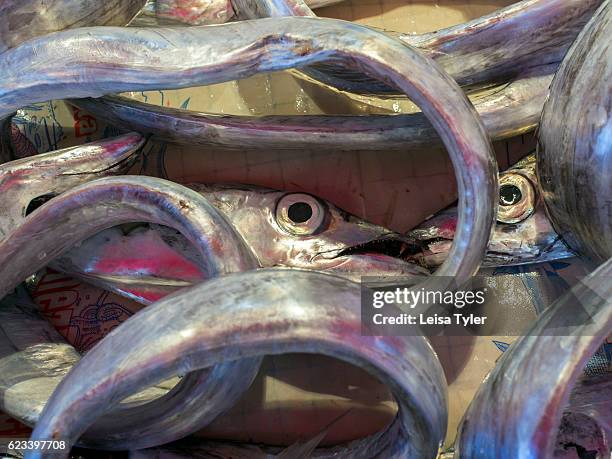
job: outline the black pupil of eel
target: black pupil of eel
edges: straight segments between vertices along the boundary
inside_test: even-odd
[[[302,202],[297,202],[290,205],[288,209],[287,214],[290,220],[295,223],[303,223],[309,220],[312,216],[313,212],[311,207],[308,203]]]
[[[522,197],[522,193],[518,187],[514,185],[507,184],[500,187],[499,195],[499,199],[500,205],[505,206],[509,206],[514,205],[521,201]]]

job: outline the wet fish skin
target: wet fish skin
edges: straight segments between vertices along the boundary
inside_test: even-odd
[[[518,75],[516,69],[560,62],[574,39],[602,0],[524,0],[487,15],[459,25],[424,34],[414,35],[395,32],[386,32],[408,44],[422,49],[442,64],[445,69],[463,86],[485,81],[494,81]],[[268,0],[260,1],[234,0],[234,8],[245,18],[277,17],[290,15],[315,16],[310,8],[329,5],[310,1],[302,2],[298,0]],[[225,22],[231,16],[225,11],[233,10],[231,2],[214,8],[212,14],[206,14],[211,2],[203,2],[199,9],[194,7],[194,2],[188,2],[189,14],[184,13],[180,0],[157,0],[157,12],[163,16],[194,25]],[[319,79],[343,90],[362,92],[377,92],[368,86],[381,86],[383,93],[395,90],[378,82],[343,81],[338,78],[330,78],[314,73]],[[522,26],[527,23],[532,24],[528,29]],[[197,13],[192,18],[194,8]],[[507,40],[511,36],[516,40]]]
[[[220,25],[174,29],[92,28],[60,32],[31,41],[0,55],[0,112],[10,113],[17,106],[50,98],[96,96],[111,92],[184,87],[222,82],[263,72],[286,69],[334,58],[397,86],[419,105],[440,136],[449,153],[457,174],[461,215],[456,245],[436,274],[457,278],[460,283],[476,272],[483,256],[494,219],[497,190],[497,167],[489,139],[473,108],[459,87],[431,61],[413,49],[368,28],[337,20],[292,17],[265,19]],[[67,42],[77,45],[74,54],[66,55],[64,48]],[[28,72],[21,72],[24,62],[28,62]]]
[[[136,160],[138,151],[144,143],[144,138],[139,134],[133,132],[121,136],[54,151],[5,163],[0,165],[0,192],[2,196],[0,203],[0,239],[4,238],[20,225],[26,215],[26,211],[33,199],[44,197],[50,197],[93,179],[127,172]]]
[[[65,29],[97,25],[122,26],[127,24],[140,10],[145,4],[145,0],[48,0],[43,2],[39,0],[3,0],[0,4],[0,53],[16,46],[25,41],[38,36]]]
[[[81,357],[76,349],[65,341],[40,313],[37,306],[27,299],[10,294],[0,302],[0,408],[6,413],[31,427],[36,424],[45,405],[56,387]],[[249,374],[242,370],[234,372],[222,365],[210,370],[200,370],[181,380],[173,392],[174,402],[164,402],[163,398],[175,387],[176,381],[165,382],[148,388],[124,401],[108,414],[99,419],[82,437],[78,444],[106,449],[123,449],[152,446],[180,438],[180,432],[195,421],[172,421],[178,416],[191,416],[202,410],[200,406],[192,406],[203,402],[232,405],[243,391],[250,386]],[[227,376],[245,378],[219,388],[214,382]],[[207,417],[211,420],[218,414],[209,404]],[[197,389],[205,387],[205,392]],[[182,395],[192,393],[187,398]]]
[[[544,107],[539,132],[538,162],[537,168],[547,209],[556,230],[571,248],[589,258],[595,263],[599,263],[612,256],[612,52],[610,44],[612,33],[612,4],[606,0],[577,39],[564,60],[552,83],[549,97]]]
[[[186,24],[191,25],[208,25],[225,23],[235,18],[235,12],[231,0],[149,0],[136,18],[130,22],[130,26],[150,26]],[[333,5],[344,0],[306,0],[306,4],[312,9]]]
[[[18,227],[0,241],[0,296],[4,296],[30,274],[45,266],[51,260],[81,240],[111,226],[132,221],[150,221],[176,228],[198,249],[203,261],[202,270],[209,277],[228,272],[253,269],[257,266],[253,255],[221,215],[200,195],[180,185],[156,178],[141,176],[104,177],[85,183],[59,195],[32,212]],[[177,386],[165,396],[142,405],[128,406],[100,420],[81,441],[84,445],[123,449],[127,447],[148,447],[175,440],[201,428],[234,403],[248,388],[258,371],[260,360],[256,358],[220,364],[209,370],[200,370],[186,375]],[[45,391],[33,391],[43,398],[36,400],[39,410],[46,401]],[[9,412],[15,417],[22,418],[23,413]]]
[[[403,35],[399,38],[408,44],[428,51],[430,56],[437,62],[462,85],[469,85],[484,81],[493,81],[516,75],[519,70],[561,62],[575,38],[604,0],[523,0],[472,21],[435,32],[421,35]]]
[[[585,364],[612,330],[612,258],[588,276],[576,284],[568,293],[544,310],[532,327],[508,349],[480,387],[460,425],[455,450],[455,458],[472,458],[493,457],[507,459],[519,457],[529,459],[552,457],[559,424],[572,387],[582,373]],[[517,390],[517,382],[526,384],[521,390]]]
[[[364,221],[339,209],[330,203],[303,193],[291,193],[244,185],[214,185],[192,184],[188,187],[195,190],[219,210],[240,235],[257,259],[259,267],[290,267],[323,271],[358,281],[364,276],[427,276],[430,272],[402,258],[421,248],[414,241],[390,230]],[[202,281],[206,277],[198,268],[199,263],[188,241],[178,233],[165,227],[154,226],[148,229],[138,228],[127,234],[117,227],[106,230],[83,242],[52,262],[51,267],[140,302],[148,304],[177,289]],[[295,225],[283,215],[294,204],[310,206],[312,217],[304,223]]]
[[[0,406],[7,413],[19,413],[19,419],[33,426],[39,416],[43,406],[37,402],[41,397],[46,400],[59,381],[80,358],[79,353],[71,346],[61,336],[30,301],[16,295],[9,295],[0,302],[0,393],[2,394]]]
[[[235,14],[230,0],[148,0],[143,8],[138,15],[130,22],[130,26],[134,26],[138,27],[145,26],[176,25],[184,24],[193,25],[202,25],[219,24],[227,22],[233,18]]]
[[[73,442],[94,418],[113,402],[141,389],[144,381],[151,383],[181,371],[203,368],[220,361],[271,354],[299,352],[318,353],[342,359],[365,369],[388,384],[400,406],[398,416],[388,429],[372,436],[327,450],[316,450],[314,457],[394,457],[435,458],[446,429],[446,385],[442,369],[428,341],[422,336],[398,337],[372,337],[361,334],[360,286],[345,279],[317,272],[278,268],[226,275],[190,288],[146,308],[114,330],[83,358],[56,389],[32,435],[31,440],[41,440],[55,436]],[[31,454],[30,458],[65,457],[61,452],[39,451]]]
[[[0,4],[0,53],[16,46],[27,40],[50,33],[66,29],[97,25],[122,26],[128,24],[145,4],[146,0],[37,0],[3,0]],[[2,114],[0,118],[0,163],[15,159],[11,145],[10,136],[12,114]]]
[[[503,90],[503,97],[474,101],[492,138],[499,140],[529,131],[537,125],[552,76],[567,49],[602,0],[525,0],[488,15],[460,25],[423,35],[390,34],[436,59],[462,84],[472,84],[489,80],[518,79]],[[113,124],[153,134],[166,141],[237,148],[299,148],[319,146],[335,150],[392,148],[396,147],[420,147],[439,143],[439,139],[421,115],[408,115],[404,126],[402,118],[364,117],[263,117],[257,119],[180,111],[141,103],[120,97],[106,97],[72,102]],[[322,82],[345,91],[373,93],[397,93],[395,89],[363,76],[324,64],[314,64],[307,73]],[[244,16],[251,17],[294,15],[313,16],[300,0],[262,1],[243,1],[235,3]],[[527,75],[517,74],[517,70],[526,68]],[[541,26],[522,27],[527,23]],[[352,76],[348,81],[341,78],[347,75]],[[516,65],[524,60],[530,64]],[[509,41],[508,36],[518,38]],[[294,132],[300,135],[285,135]]]
[[[312,11],[304,0],[232,0],[235,10],[239,18],[244,19],[254,19],[272,17],[298,16],[305,17],[316,17],[316,14]]]
[[[500,81],[517,76],[520,70],[560,62],[575,38],[599,6],[603,0],[523,0],[477,19],[451,27],[420,35],[413,35],[394,32],[385,32],[390,36],[417,48],[436,61],[461,85]],[[318,63],[301,71],[321,82],[344,91],[368,94],[397,94],[397,90],[390,85],[366,78],[352,71],[338,67],[334,64]],[[276,16],[315,16],[302,0],[234,0],[234,6],[238,12],[248,18]]]
[[[520,192],[520,200],[509,205],[500,205],[498,209],[497,222],[494,228],[482,266],[487,267],[507,266],[538,263],[574,257],[576,254],[566,245],[555,231],[546,211],[536,172],[536,158],[533,153],[500,175],[500,191],[506,186],[518,187]],[[453,206],[438,213],[407,234],[411,238],[420,241],[424,246],[422,251],[414,255],[413,260],[426,267],[432,269],[440,265],[446,257],[457,227],[457,207]]]
[[[419,112],[409,114],[348,116],[330,115],[275,115],[256,117],[233,115],[219,115],[159,106],[142,102],[121,95],[112,95],[99,98],[70,99],[70,103],[119,128],[136,130],[160,140],[172,143],[240,149],[246,148],[253,150],[323,148],[327,151],[352,151],[356,150],[387,151],[393,149],[433,147],[441,144],[439,136],[423,114]],[[542,109],[557,63],[527,71],[515,80],[499,86],[497,91],[489,90],[480,94],[468,95],[480,116],[492,140],[502,140],[534,130],[539,121]]]

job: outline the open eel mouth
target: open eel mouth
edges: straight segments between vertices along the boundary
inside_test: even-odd
[[[377,239],[363,243],[340,250],[333,258],[344,256],[358,255],[375,256],[382,256],[389,257],[408,262],[414,262],[415,256],[422,252],[424,247],[419,241],[406,239],[386,238],[381,239]]]
[[[336,250],[328,252],[323,256],[329,260],[333,260],[334,266],[327,266],[327,270],[344,275],[359,282],[365,276],[380,278],[403,276],[426,276],[430,274],[429,270],[420,265],[415,257],[422,253],[423,247],[420,241],[398,235],[386,235],[382,237]]]

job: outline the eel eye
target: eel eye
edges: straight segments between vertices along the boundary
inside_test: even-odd
[[[500,176],[499,203],[497,218],[498,222],[511,224],[515,224],[520,222],[532,215],[535,209],[535,204],[536,196],[534,188],[528,179],[522,175],[514,173],[508,173]]]
[[[522,194],[520,188],[515,185],[511,184],[505,184],[500,187],[500,199],[499,204],[502,206],[509,206],[514,205],[518,203],[522,200]]]
[[[322,203],[315,197],[302,193],[294,193],[285,195],[278,201],[275,214],[277,222],[282,229],[293,235],[311,235],[317,232],[323,224],[325,219],[325,209]]]

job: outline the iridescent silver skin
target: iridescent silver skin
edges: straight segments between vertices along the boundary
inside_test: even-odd
[[[26,420],[32,426],[37,420],[43,405],[38,406],[35,400],[41,397],[47,399],[58,382],[79,359],[79,353],[63,339],[51,324],[41,316],[36,306],[25,298],[14,295],[8,295],[0,301],[0,394],[2,394],[0,406],[7,413],[17,413],[20,420]]]
[[[194,371],[220,362],[294,352],[316,353],[338,358],[365,369],[388,385],[400,407],[397,416],[387,429],[369,437],[329,449],[317,449],[312,457],[341,458],[435,458],[445,433],[447,420],[445,378],[435,353],[423,336],[398,337],[384,336],[373,337],[362,334],[360,309],[361,286],[339,277],[320,273],[276,268],[229,275],[210,280],[147,307],[115,329],[82,358],[54,392],[32,434],[31,440],[61,438],[73,443],[90,424],[118,401],[151,384],[183,371]],[[67,452],[39,451],[30,453],[29,458],[67,457]]]
[[[176,25],[186,24],[191,25],[198,25],[221,24],[227,22],[233,18],[235,14],[230,0],[148,0],[143,8],[138,15],[130,22],[130,26],[134,26],[138,27],[145,26]]]
[[[483,263],[483,267],[530,264],[562,259],[576,256],[556,232],[547,214],[542,193],[536,173],[536,157],[532,154],[502,173],[499,178],[500,192],[497,221],[488,244],[488,248]],[[409,259],[423,266],[431,269],[440,265],[446,257],[455,233],[457,222],[457,207],[453,206],[438,213],[407,234],[409,238],[420,242],[424,248]]]
[[[370,115],[354,116],[324,115],[302,115],[290,116],[274,115],[257,117],[234,115],[220,115],[160,106],[142,102],[123,96],[116,95],[99,98],[71,99],[70,103],[121,129],[130,129],[150,135],[159,140],[180,144],[254,150],[324,148],[327,152],[356,150],[387,151],[391,149],[433,147],[441,144],[440,138],[425,116],[419,112],[397,115]],[[516,79],[496,87],[468,95],[492,140],[501,140],[532,131],[537,125],[557,63],[527,70]]]
[[[12,48],[29,39],[50,33],[66,29],[97,25],[122,26],[131,21],[145,4],[145,0],[43,0],[3,0],[0,4],[0,53]],[[10,116],[0,115],[0,164],[14,159],[11,141],[11,129]]]
[[[427,276],[428,271],[407,260],[410,255],[421,249],[413,240],[379,226],[368,223],[339,209],[331,204],[305,193],[290,193],[243,185],[230,186],[191,184],[191,188],[197,191],[222,213],[252,251],[260,267],[290,267],[323,271],[358,281],[364,276]],[[116,227],[102,232],[76,246],[52,262],[52,267],[145,304],[149,304],[179,288],[201,282],[206,277],[198,268],[199,263],[189,242],[175,231],[159,226],[148,228],[137,228],[126,234]],[[307,214],[299,215],[300,209]]]
[[[576,284],[568,293],[544,310],[532,327],[509,348],[479,389],[461,423],[455,447],[455,458],[461,458],[538,459],[551,457],[555,448],[558,428],[573,385],[582,374],[586,362],[612,331],[612,258],[588,276]]]
[[[0,53],[34,37],[65,29],[98,25],[126,25],[142,8],[147,0],[82,0],[78,1],[70,0],[52,0],[48,1],[32,0],[3,0],[0,4]]]
[[[9,113],[23,104],[54,98],[93,96],[120,91],[185,87],[231,80],[262,72],[292,68],[334,58],[336,62],[358,67],[366,73],[396,86],[418,104],[441,138],[450,156],[457,176],[460,214],[456,242],[437,274],[455,278],[461,283],[476,272],[484,254],[494,219],[497,193],[497,166],[487,134],[474,109],[456,83],[429,59],[398,41],[364,27],[342,21],[313,18],[272,18],[230,24],[175,29],[93,28],[59,32],[23,44],[0,55],[0,113]],[[66,54],[67,44],[71,52]]]
[[[123,449],[153,446],[174,440],[206,424],[237,401],[238,397],[250,386],[254,373],[249,371],[227,372],[228,367],[221,365],[207,371],[202,371],[185,376],[178,387],[176,380],[165,381],[145,389],[122,403],[96,422],[80,439],[79,444],[105,449]],[[37,306],[27,299],[9,295],[0,302],[0,409],[12,417],[32,427],[36,424],[44,407],[54,390],[81,357],[78,351],[64,339],[40,313]],[[238,379],[219,388],[218,381],[230,376]],[[250,361],[246,360],[240,365],[244,365]]]
[[[121,136],[59,150],[2,164],[0,168],[0,192],[2,196],[0,203],[0,240],[4,238],[23,222],[29,207],[34,200],[49,198],[76,186],[97,178],[126,173],[137,157],[137,153],[144,142],[144,138],[135,132]]]
[[[463,86],[486,81],[492,81],[515,76],[525,69],[561,62],[573,42],[584,26],[604,0],[522,0],[483,17],[439,31],[421,35],[411,35],[403,34],[398,37],[407,44],[423,49]]]
[[[499,140],[529,131],[537,125],[552,77],[571,43],[603,0],[524,0],[486,16],[460,25],[422,35],[388,34],[399,40],[415,47],[438,62],[462,85],[506,81],[497,92],[473,101],[492,139]],[[277,116],[259,117],[225,116],[161,107],[115,96],[71,102],[112,124],[154,135],[163,140],[179,143],[253,149],[322,147],[339,151],[356,149],[379,150],[391,148],[432,146],[439,143],[439,138],[422,114],[391,116]],[[397,89],[355,71],[324,63],[309,66],[306,72],[319,81],[345,91],[386,94],[397,94]],[[234,0],[234,6],[241,15],[248,18],[290,16],[315,16],[302,0]]]
[[[254,258],[239,236],[219,213],[199,194],[180,185],[156,178],[142,176],[105,177],[80,185],[52,199],[34,211],[16,228],[0,241],[0,296],[4,296],[30,274],[46,265],[49,261],[83,239],[111,226],[132,221],[148,221],[172,227],[180,231],[201,255],[201,271],[210,277],[230,272],[250,270],[257,266]],[[115,449],[137,448],[163,444],[200,429],[232,405],[250,385],[258,370],[261,360],[254,358],[224,363],[211,368],[188,373],[173,389],[160,398],[158,393],[148,393],[149,403],[128,404],[102,418],[84,434],[80,441],[85,445]],[[25,423],[34,424],[59,378],[34,378],[21,370],[32,363],[27,350],[12,357],[11,366],[14,371],[1,374],[10,380],[1,384],[6,390],[0,400],[12,402],[2,409]],[[44,370],[44,359],[39,357],[36,363]],[[18,323],[21,316],[17,314],[13,320]]]
[[[208,25],[225,23],[235,18],[235,12],[231,0],[148,0],[146,4],[137,17],[130,22],[130,26],[148,26],[171,25]],[[341,2],[343,0],[305,0],[308,6],[314,9],[331,5]]]
[[[456,246],[438,274],[457,277],[460,282],[475,273],[479,266],[493,220],[496,190],[496,166],[486,134],[465,96],[453,81],[428,60],[412,50],[367,29],[337,21],[283,18],[224,26],[183,30],[165,29],[148,30],[107,28],[103,30],[92,28],[83,33],[62,32],[29,42],[2,55],[4,78],[0,102],[3,110],[12,111],[13,106],[42,98],[91,95],[122,90],[188,86],[216,82],[264,71],[276,70],[327,58],[331,55],[348,56],[351,63],[357,62],[370,72],[399,86],[413,99],[418,102],[441,136],[452,158],[458,174],[461,217]],[[84,185],[52,200],[31,214],[23,224],[0,243],[0,279],[7,284],[18,282],[64,250],[65,245],[105,228],[129,220],[145,221],[159,216],[159,209],[153,205],[157,198],[143,202],[146,196],[169,197],[166,193],[145,194],[137,191],[138,187],[147,187],[147,178],[132,179],[104,179],[105,187],[99,181]],[[192,204],[203,199],[195,193],[187,199],[173,199],[174,191],[162,208],[172,214],[172,219],[159,218],[158,223],[172,225],[195,209]],[[219,244],[207,246],[218,258],[220,263],[229,263],[229,254],[242,250],[241,242],[229,237]],[[205,224],[206,228],[187,226],[183,229],[193,240],[221,229]],[[194,395],[204,383],[178,393],[183,396],[185,405],[199,397]],[[235,382],[246,385],[250,373],[243,368]],[[29,65],[29,73],[16,75],[25,58]],[[440,440],[435,431],[434,440],[425,440],[427,452]],[[169,427],[163,433],[177,438],[189,430],[173,433]],[[419,419],[412,428],[418,431],[428,425]],[[74,45],[74,56],[65,52],[67,42]],[[212,275],[218,271],[208,264],[204,273]],[[251,269],[253,264],[244,262],[238,270]],[[44,60],[45,74],[35,70]],[[61,215],[67,210],[74,218]],[[187,376],[179,386],[185,388]],[[229,397],[224,396],[222,402],[229,403]],[[191,415],[183,421],[194,422]],[[223,248],[222,256],[214,251]],[[48,221],[55,222],[50,231]],[[333,31],[334,41],[328,41]],[[244,360],[234,365],[246,365]],[[226,377],[223,385],[233,378]],[[176,409],[176,401],[169,406]],[[347,33],[337,34],[339,29]]]
[[[602,0],[525,0],[484,17],[456,26],[420,36],[392,34],[397,39],[417,48],[437,61],[462,85],[510,80],[500,86],[498,92],[473,101],[492,139],[498,140],[526,132],[536,127],[552,76],[568,47]],[[78,106],[115,125],[153,134],[166,141],[213,146],[256,149],[322,147],[333,150],[367,149],[380,150],[384,148],[429,146],[439,143],[439,139],[422,114],[394,116],[275,116],[261,117],[223,116],[161,107],[115,96],[72,102]],[[397,93],[396,89],[354,71],[323,64],[308,67],[308,74],[329,85],[346,91],[375,93]],[[242,0],[233,2],[243,16],[251,18],[288,15],[313,16],[312,11],[301,1]]]
[[[609,44],[612,33],[612,4],[606,0],[582,32],[568,53],[552,83],[549,97],[543,111],[539,132],[538,171],[545,201],[555,228],[570,247],[598,263],[612,256],[612,49]]]
[[[0,53],[34,37],[65,29],[97,25],[120,26],[127,24],[141,9],[145,4],[145,0],[48,0],[44,1],[36,0],[3,0],[0,4]]]
[[[503,81],[516,76],[524,69],[560,62],[575,38],[603,0],[524,0],[487,15],[462,24],[422,35],[415,35],[387,32],[391,36],[406,44],[417,47],[425,54],[435,60],[462,86],[485,82]],[[365,78],[354,72],[339,68],[334,64],[317,64],[301,70],[317,80],[341,90],[369,94],[397,94],[397,90],[386,83]],[[290,16],[315,16],[311,9],[301,0],[234,0],[234,7],[241,16],[247,18]]]

